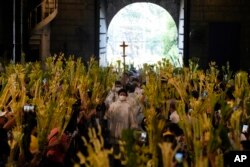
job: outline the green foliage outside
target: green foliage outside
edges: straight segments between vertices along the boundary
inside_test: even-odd
[[[176,66],[181,66],[180,62],[179,61],[179,57],[177,45],[177,30],[176,25],[174,21],[169,19],[166,27],[167,31],[164,35],[163,37],[164,45],[164,54],[165,58],[170,59],[171,63],[175,65]]]

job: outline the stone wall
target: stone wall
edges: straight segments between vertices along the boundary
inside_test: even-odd
[[[3,37],[3,26],[0,26],[0,55],[1,57],[4,51],[2,50],[4,50],[3,45],[4,42]],[[2,10],[3,6],[4,5],[0,5],[0,25],[3,25],[3,8]]]
[[[107,20],[108,26],[114,16],[119,12],[119,10],[128,5],[133,3],[140,2],[144,2],[153,3],[162,7],[168,11],[175,21],[178,28],[179,19],[180,1],[181,0],[118,0],[109,0],[107,6]]]
[[[238,64],[237,68],[247,69],[249,65],[250,53],[250,12],[248,11],[250,7],[250,0],[191,0],[190,17],[190,40],[189,42],[190,48],[189,52],[190,58],[194,57],[198,57],[200,61],[200,65],[205,68],[210,60],[215,59],[227,59],[227,52],[231,52],[229,48],[224,55],[216,55],[211,58],[211,48],[214,49],[215,47],[212,40],[216,40],[216,37],[211,30],[217,31],[216,26],[218,27],[227,25],[231,26],[234,37],[239,37],[239,41],[232,41],[232,45],[239,46],[236,50],[235,56],[229,56],[231,63]],[[51,49],[52,53],[64,52],[66,54],[74,54],[74,55],[83,57],[87,60],[89,56],[94,55],[98,56],[99,48],[99,15],[98,0],[59,0],[59,12],[57,17],[51,24]],[[118,0],[102,0],[107,3],[106,13],[107,28],[112,19],[118,11],[127,5],[136,2],[149,2],[159,5],[167,10],[172,15],[178,26],[179,18],[180,0]],[[239,28],[239,32],[233,32],[234,25]],[[230,33],[230,28],[226,31]],[[225,37],[224,41],[228,42]],[[225,48],[228,45],[224,45]]]
[[[72,54],[82,57],[86,60],[92,55],[99,56],[99,18],[99,0],[60,0],[59,5],[58,14],[51,24],[51,50],[52,54],[62,52],[67,55]],[[124,0],[120,1],[116,0],[111,0],[107,1],[103,0],[106,4],[107,17],[106,18],[107,27],[111,20],[118,11],[125,6],[135,2],[150,2],[159,5],[167,10],[172,16],[178,25],[179,19],[180,0],[151,0],[147,1],[137,0]]]
[[[99,24],[99,21],[104,21],[99,19],[99,12],[100,12],[98,7],[101,0],[60,0],[59,3],[58,15],[56,17],[51,23],[51,33],[50,46],[52,54],[62,52],[68,55],[74,55],[78,57],[82,57],[86,60],[93,55],[97,56],[106,50],[105,47],[107,46],[102,46],[101,43],[105,43],[105,38],[102,38],[101,34],[106,32],[103,30],[99,31],[99,28],[104,28],[98,26],[104,24]],[[116,0],[102,0],[106,8],[102,11],[106,11],[105,17],[100,19],[106,19],[105,21],[107,24],[106,29],[112,19],[119,10],[129,4],[136,2],[148,2],[156,4],[164,8],[171,14],[177,25],[178,25],[179,19],[180,0],[151,0],[147,1],[137,0],[124,0],[120,1]]]
[[[12,39],[13,29],[12,27],[13,13],[12,9],[13,5],[12,1],[2,1],[0,7],[0,59],[1,61],[5,61],[12,58],[13,41]],[[9,21],[10,20],[12,21]]]
[[[231,62],[231,64],[239,64],[238,67],[242,69],[249,69],[249,61],[250,55],[249,51],[250,43],[250,11],[249,13],[250,1],[248,0],[191,0],[190,19],[190,57],[198,57],[202,66],[206,67],[208,63],[210,55],[209,55],[211,47],[211,36],[214,34],[211,34],[211,25],[217,23],[223,25],[238,25],[240,32],[235,32],[239,37],[239,48],[237,53],[233,59],[238,61]],[[228,55],[222,55],[225,57]]]
[[[96,0],[60,0],[59,5],[58,14],[56,18],[51,24],[51,48],[52,54],[62,52],[68,55],[74,55],[78,57],[83,57],[84,59],[88,59],[88,57],[95,54],[96,38],[96,32],[98,27],[96,23],[96,18],[98,19],[98,15],[96,16]]]

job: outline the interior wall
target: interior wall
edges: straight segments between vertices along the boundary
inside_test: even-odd
[[[91,56],[95,54],[96,38],[96,22],[95,18],[98,17],[95,13],[96,11],[95,0],[70,0],[72,1],[64,0],[60,0],[59,3],[58,14],[55,19],[51,23],[51,50],[52,54],[62,52],[66,55],[74,55],[77,57],[81,57],[86,60]]]
[[[201,67],[205,68],[208,67],[208,64],[212,56],[216,62],[216,57],[218,58],[217,61],[221,61],[221,57],[227,58],[231,60],[231,66],[237,69],[242,69],[247,70],[249,67],[249,61],[250,55],[249,51],[250,43],[249,39],[250,37],[250,15],[249,11],[250,5],[250,1],[246,0],[234,1],[236,0],[191,0],[190,21],[190,57],[198,57]],[[235,43],[230,47],[230,43],[226,41],[227,39],[231,40],[236,38],[222,38],[225,40],[221,40],[221,43],[229,43],[227,44],[220,44],[211,46],[211,39],[216,38],[216,33],[212,33],[209,31],[220,31],[220,26],[215,27],[214,26],[212,30],[210,26],[216,24],[224,24],[229,26],[224,26],[225,31],[221,31],[220,36],[226,35],[224,33],[231,31],[230,25],[233,25],[239,27],[236,31],[232,31],[231,33],[235,33],[234,35],[238,36],[237,41],[231,41]],[[229,51],[233,51],[235,55],[230,58],[231,55],[227,55]],[[217,47],[218,52],[211,52],[211,49],[214,50],[214,47]],[[208,55],[213,53],[219,53],[222,55]],[[233,60],[237,60],[236,62]]]
[[[0,56],[2,56],[4,48],[3,47],[3,42],[4,44],[3,37],[3,26],[0,26]],[[3,25],[3,5],[0,5],[0,25]]]
[[[162,7],[168,11],[173,18],[178,28],[178,26],[179,22],[180,0],[125,0],[121,1],[115,0],[109,0],[107,3],[107,22],[108,26],[114,16],[116,15],[119,10],[128,5],[133,3],[140,2],[144,2],[153,3]]]
[[[13,26],[12,28],[13,22],[12,23],[13,17],[13,0],[9,0],[7,1],[1,1],[0,10],[0,61],[9,62],[9,61],[12,57],[13,42],[13,34],[12,36],[13,30]]]

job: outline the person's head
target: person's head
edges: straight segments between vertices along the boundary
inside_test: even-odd
[[[115,82],[115,87],[122,87],[122,85],[121,81],[117,80]]]
[[[233,93],[235,90],[234,86],[231,86],[227,89],[226,94],[226,99],[230,101],[231,100],[233,100],[234,102],[235,98],[234,96]]]
[[[6,116],[7,112],[5,111],[1,111],[0,109],[0,127],[3,127],[4,125],[7,121],[8,120]]]
[[[164,142],[175,144],[176,142],[175,136],[168,128],[165,132],[164,131],[162,135]]]
[[[170,112],[174,112],[176,109],[176,104],[175,99],[171,99],[169,103],[169,110]]]
[[[191,94],[193,98],[195,98],[197,101],[199,98],[199,92],[196,90],[192,90]]]
[[[248,140],[244,141],[241,141],[241,143],[243,150],[245,150],[249,151],[250,149],[250,141]]]
[[[180,136],[183,135],[183,131],[178,124],[170,122],[167,122],[165,126],[165,129],[169,129],[170,132],[176,136]]]
[[[135,85],[136,87],[140,87],[140,84],[139,79],[134,77],[133,79],[132,77],[132,85]]]
[[[119,100],[123,101],[126,100],[126,99],[128,95],[126,89],[120,89],[118,92]]]
[[[122,90],[122,83],[121,82],[117,80],[116,82],[115,80],[115,91],[118,92],[121,88]]]
[[[91,89],[88,89],[87,92],[88,98],[92,98],[92,93],[93,93]]]
[[[5,116],[1,116],[0,119],[0,128],[1,128],[6,124],[8,120]]]
[[[129,81],[129,75],[126,71],[125,73],[123,73],[122,77],[122,81],[123,85],[127,84]]]
[[[217,76],[217,81],[218,83],[222,82],[224,77],[222,73],[219,73]]]
[[[132,85],[134,84],[130,85],[129,85],[127,90],[128,90],[129,93],[134,93],[136,86],[137,85]]]

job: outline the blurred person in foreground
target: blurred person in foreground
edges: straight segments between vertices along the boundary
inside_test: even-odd
[[[105,115],[106,120],[107,118],[109,132],[110,134],[109,138],[110,146],[112,146],[114,150],[114,155],[118,155],[120,152],[119,147],[119,143],[118,143],[122,138],[122,133],[124,130],[131,129],[136,129],[138,128],[134,117],[130,103],[126,100],[128,95],[126,90],[125,89],[121,89],[118,93],[119,97],[117,101],[111,104],[108,110]],[[114,160],[112,156],[110,162],[112,167],[113,166],[122,166],[120,161],[115,159]]]

